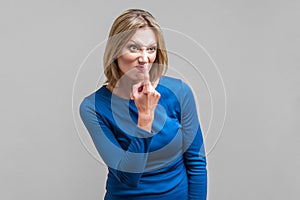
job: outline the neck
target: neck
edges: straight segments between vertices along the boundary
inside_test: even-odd
[[[114,94],[122,98],[126,99],[130,99],[131,97],[132,89],[134,84],[136,84],[135,82],[130,79],[130,78],[126,76],[122,76],[118,81],[114,87],[112,85],[108,85],[108,87],[107,88]]]

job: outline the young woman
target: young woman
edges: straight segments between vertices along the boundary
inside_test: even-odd
[[[202,200],[206,199],[207,189],[207,179],[206,160],[202,135],[193,94],[189,86],[181,80],[164,75],[167,69],[168,61],[164,40],[159,24],[149,12],[138,9],[130,9],[121,14],[114,22],[111,28],[104,55],[104,70],[107,80],[105,84],[95,92],[84,98],[80,106],[80,115],[100,155],[106,164],[109,172],[107,178],[105,200],[119,200],[123,199],[144,200]]]

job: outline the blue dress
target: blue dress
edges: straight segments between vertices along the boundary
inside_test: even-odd
[[[206,160],[201,129],[198,118],[193,94],[189,86],[182,81],[171,77],[162,76],[156,89],[161,95],[155,111],[154,119],[151,133],[136,126],[138,114],[137,109],[133,100],[123,99],[113,94],[104,86],[85,98],[80,105],[80,115],[91,137],[98,152],[107,166],[109,171],[107,176],[105,200],[121,200],[125,199],[140,200],[205,200],[207,195],[207,179]]]

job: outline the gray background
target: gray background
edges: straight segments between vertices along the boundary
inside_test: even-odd
[[[0,6],[0,53],[1,77],[0,82],[1,98],[0,183],[0,199],[7,200],[26,199],[30,200],[45,199],[100,200],[104,194],[105,168],[89,155],[78,138],[72,117],[72,87],[80,63],[94,46],[106,38],[113,19],[127,8],[143,8],[151,12],[158,20],[162,26],[176,29],[189,35],[204,45],[220,68],[227,91],[228,102],[226,123],[220,140],[208,157],[209,187],[209,199],[247,200],[258,199],[264,200],[299,199],[300,140],[298,127],[300,116],[300,68],[299,64],[300,30],[299,25],[300,11],[300,1],[267,1],[234,0],[222,1],[154,1],[127,0],[111,1],[92,1],[21,0],[17,1],[1,1]]]

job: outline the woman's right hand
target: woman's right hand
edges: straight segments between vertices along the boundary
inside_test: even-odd
[[[144,81],[141,82],[133,86],[133,88],[132,97],[138,110],[138,122],[137,126],[151,133],[152,123],[154,119],[154,112],[160,97],[160,94],[156,91],[152,85],[149,80],[149,75],[147,71],[147,75],[145,77]]]

